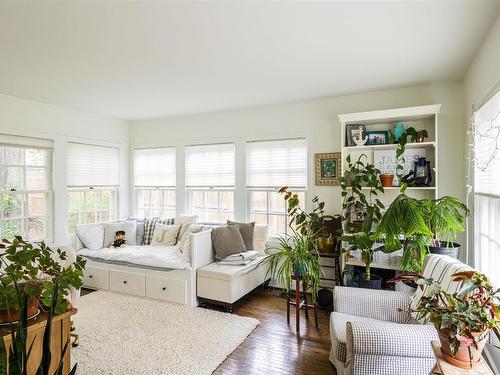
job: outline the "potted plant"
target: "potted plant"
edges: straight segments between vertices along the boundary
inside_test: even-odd
[[[381,210],[385,208],[383,204],[377,197],[379,192],[383,194],[384,190],[379,178],[381,173],[374,165],[362,160],[368,157],[364,153],[353,164],[349,154],[346,159],[347,168],[343,176],[339,178],[340,185],[342,190],[343,204],[342,206],[343,212],[342,220],[346,231],[351,232],[361,231],[370,232],[373,224],[376,224],[382,217]]]
[[[454,294],[448,293],[441,289],[440,284],[431,279],[422,279],[417,282],[423,286],[427,285],[426,293],[421,299],[416,311],[420,319],[425,319],[433,323],[438,331],[442,351],[446,361],[461,368],[472,368],[479,360],[488,336],[489,332],[494,331],[498,338],[500,334],[500,309],[499,290],[492,287],[486,276],[475,271],[456,272],[452,277],[453,281],[462,283],[461,288]]]
[[[383,187],[390,187],[393,185],[394,175],[395,174],[389,174],[385,173],[380,175],[380,180]]]
[[[319,282],[322,275],[322,268],[319,262],[317,246],[317,238],[324,233],[324,228],[319,224],[324,213],[324,202],[320,202],[317,196],[312,201],[314,209],[310,212],[306,212],[300,205],[298,195],[288,191],[288,187],[283,187],[279,191],[287,202],[287,210],[289,217],[289,227],[292,233],[280,236],[278,237],[279,243],[278,251],[270,256],[270,267],[269,271],[273,278],[279,281],[286,292],[290,292],[293,277],[299,277],[310,286],[314,303],[319,289]]]
[[[340,240],[347,242],[350,246],[345,250],[348,252],[359,250],[361,251],[361,258],[365,266],[365,272],[359,276],[359,281],[358,283],[361,288],[378,289],[382,288],[382,278],[379,276],[371,273],[371,265],[373,261],[373,256],[375,252],[384,250],[383,246],[379,246],[375,247],[377,237],[375,233],[362,231],[342,236]]]
[[[60,263],[67,260],[67,254],[60,249],[52,250],[42,242],[34,244],[26,242],[19,236],[15,236],[12,242],[3,239],[5,244],[0,244],[1,251],[0,256],[0,308],[4,311],[12,339],[13,345],[10,346],[8,359],[4,341],[0,339],[0,373],[25,375],[29,372],[27,366],[31,351],[27,339],[28,319],[33,313],[33,301],[37,312],[38,308],[47,310],[47,320],[43,340],[42,357],[36,373],[43,375],[60,375],[62,370],[62,359],[55,373],[49,373],[51,362],[51,333],[52,319],[55,314],[61,314],[72,308],[65,298],[72,288],[81,288],[85,261],[79,257],[74,261],[64,266]],[[61,359],[63,357],[68,345],[62,349]],[[74,374],[76,370],[76,364],[70,373]]]
[[[427,137],[428,139],[428,134],[427,130],[423,129],[416,132],[416,140],[414,140],[418,143],[420,143],[424,142]]]
[[[455,197],[445,196],[436,200],[430,200],[426,199],[422,200],[423,213],[427,224],[432,234],[428,246],[430,253],[448,255],[458,259],[459,257],[460,245],[454,242],[458,232],[463,232],[465,229],[465,220],[469,213],[468,208]]]

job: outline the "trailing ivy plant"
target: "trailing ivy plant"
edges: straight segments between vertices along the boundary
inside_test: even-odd
[[[367,234],[371,231],[373,225],[378,223],[382,217],[381,210],[385,208],[383,204],[378,198],[378,193],[383,193],[384,189],[380,181],[380,176],[381,172],[372,164],[367,162],[367,156],[363,154],[353,163],[349,154],[346,159],[347,167],[343,176],[339,178],[340,185],[342,190],[343,204],[343,219],[346,229],[350,231],[356,226],[353,222],[362,222],[360,229]]]

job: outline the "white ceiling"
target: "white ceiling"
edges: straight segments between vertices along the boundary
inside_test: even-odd
[[[500,1],[392,2],[350,2],[7,2],[0,2],[0,93],[127,119],[136,119],[196,113],[386,88],[440,80],[461,79],[499,11]]]

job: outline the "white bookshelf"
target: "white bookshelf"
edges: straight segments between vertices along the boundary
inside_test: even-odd
[[[394,155],[398,146],[397,144],[387,144],[352,146],[346,144],[346,126],[358,124],[365,126],[367,131],[380,131],[393,130],[393,125],[397,122],[403,122],[406,128],[413,127],[417,130],[427,130],[429,136],[424,142],[406,143],[406,150],[425,148],[427,160],[431,160],[432,186],[418,187],[408,187],[406,191],[408,195],[419,199],[426,198],[434,199],[439,197],[439,183],[438,166],[439,152],[438,129],[438,120],[440,109],[440,104],[430,105],[346,114],[338,115],[341,126],[341,155],[342,165],[341,169],[343,177],[345,170],[345,160],[349,154],[353,163],[363,154],[367,155],[367,162],[373,163],[376,150],[394,150]],[[400,194],[399,186],[384,187],[384,193],[377,196],[387,207]],[[395,255],[399,259],[386,258],[373,263],[372,268],[378,268],[398,270],[399,266],[400,255]],[[352,259],[346,263],[352,265],[365,266],[361,259]]]

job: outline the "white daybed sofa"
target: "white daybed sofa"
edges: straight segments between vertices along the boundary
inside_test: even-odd
[[[196,272],[198,268],[211,263],[215,261],[212,245],[210,229],[196,233],[187,233],[191,238],[191,262],[187,261],[179,251],[177,247],[150,246],[138,245],[117,249],[104,248],[96,250],[91,250],[86,248],[80,238],[76,234],[76,253],[87,260],[83,283],[84,287],[92,289],[108,290],[122,293],[148,297],[197,307],[196,290]],[[100,222],[95,224],[85,224],[85,227],[102,225]]]
[[[270,279],[269,268],[269,263],[266,259],[265,249],[268,236],[266,225],[255,225],[253,244],[254,250],[263,253],[246,265],[241,266],[227,265],[222,265],[216,262],[197,268],[197,294],[200,305],[204,306],[208,304],[212,304],[224,306],[230,312],[232,312],[233,304],[260,285],[269,283]]]

